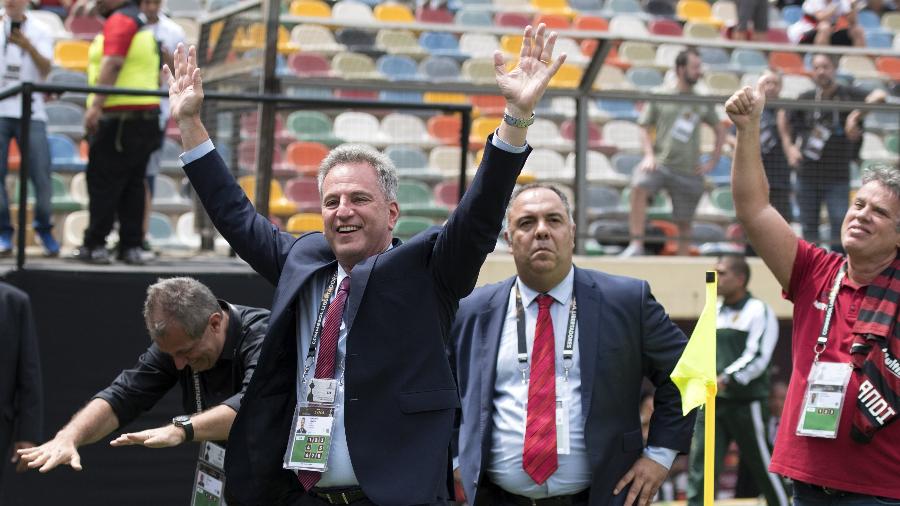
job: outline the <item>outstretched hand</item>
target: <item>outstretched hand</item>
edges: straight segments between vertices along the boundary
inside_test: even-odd
[[[759,124],[760,117],[766,102],[766,97],[763,89],[765,76],[760,79],[755,89],[747,86],[735,92],[727,101],[725,107],[726,112],[738,130]]]
[[[553,50],[557,37],[556,32],[546,33],[546,26],[542,23],[535,29],[529,25],[524,30],[522,46],[517,64],[513,69],[507,71],[503,54],[499,51],[495,51],[494,60],[496,80],[502,94],[507,102],[507,107],[512,115],[522,118],[530,117],[552,78],[566,59],[566,54],[561,54],[553,60]]]
[[[133,433],[124,433],[110,442],[111,446],[117,447],[133,445],[141,445],[151,448],[160,448],[176,446],[182,444],[185,440],[185,434],[183,430],[173,425],[168,425],[158,428],[150,429]]]
[[[185,48],[184,44],[179,43],[173,54],[174,71],[164,64],[163,71],[163,81],[168,83],[169,87],[170,111],[171,115],[179,125],[182,121],[199,117],[204,95],[200,70],[197,66],[196,47]]]

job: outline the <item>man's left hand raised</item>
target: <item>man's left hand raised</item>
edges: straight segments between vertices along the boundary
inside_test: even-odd
[[[631,483],[630,489],[623,506],[648,506],[656,494],[668,474],[668,470],[664,466],[645,456],[638,459],[627,473],[619,480],[613,491],[615,495],[619,494]]]

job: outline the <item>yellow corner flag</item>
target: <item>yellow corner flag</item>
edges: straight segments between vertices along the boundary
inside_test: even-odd
[[[716,326],[717,312],[716,303],[717,297],[716,293],[717,279],[715,271],[706,271],[706,297],[704,307],[689,341],[681,357],[675,367],[671,375],[672,380],[681,392],[683,413],[685,416],[693,409],[706,403],[708,397],[714,399],[716,394],[717,379],[716,368]]]

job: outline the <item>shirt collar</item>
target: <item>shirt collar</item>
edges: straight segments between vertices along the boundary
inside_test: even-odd
[[[546,293],[553,298],[555,302],[565,305],[569,304],[571,298],[573,294],[574,272],[574,266],[571,266],[569,272],[561,282]],[[517,277],[516,282],[523,300],[524,307],[529,306],[536,298],[541,293],[534,290],[523,283],[521,279]]]
[[[218,302],[224,314],[228,314],[228,322],[223,347],[217,362],[223,360],[232,360],[235,348],[241,332],[241,321],[233,307],[226,301],[219,299]]]

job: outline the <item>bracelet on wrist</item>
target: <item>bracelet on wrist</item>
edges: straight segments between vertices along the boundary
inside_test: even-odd
[[[533,124],[535,119],[534,113],[532,113],[530,117],[526,119],[524,118],[520,118],[510,115],[508,111],[504,110],[503,120],[508,124],[514,127],[521,128],[526,128]]]

